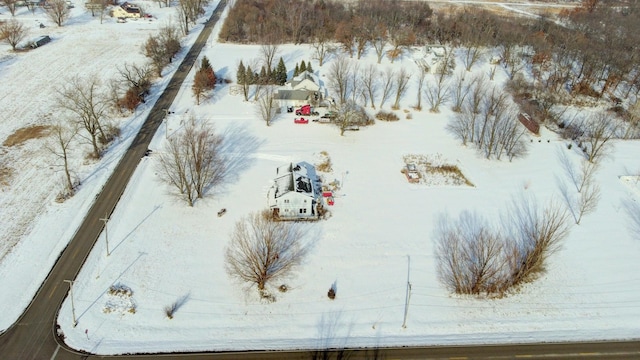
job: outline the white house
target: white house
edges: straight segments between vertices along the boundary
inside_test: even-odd
[[[141,18],[142,14],[141,9],[137,6],[126,2],[118,6],[116,6],[112,9],[111,14],[112,17],[121,18]]]
[[[284,219],[311,219],[319,217],[319,210],[322,205],[322,197],[320,180],[317,175],[314,166],[306,162],[300,162],[293,165],[293,163],[277,168],[277,175],[272,186],[268,192],[268,204],[269,208],[275,216]]]
[[[321,101],[323,98],[322,90],[319,84],[319,81],[315,75],[306,71],[288,81],[285,85],[278,89],[275,95],[275,99],[279,101],[279,105],[282,107],[294,106],[295,107],[307,104],[313,101]]]

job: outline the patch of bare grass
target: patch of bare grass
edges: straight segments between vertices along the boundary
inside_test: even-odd
[[[316,164],[316,170],[320,172],[323,172],[328,173],[333,171],[331,159],[327,151],[321,151],[318,157],[318,161]]]
[[[14,133],[7,137],[3,143],[3,147],[4,146],[10,147],[19,145],[29,140],[34,139],[45,137],[49,135],[50,126],[40,125],[35,125],[18,129]]]
[[[415,183],[427,185],[466,186],[474,187],[475,185],[467,179],[457,165],[451,164],[445,161],[440,154],[430,155],[411,154],[403,156],[405,164],[412,164],[418,175]]]

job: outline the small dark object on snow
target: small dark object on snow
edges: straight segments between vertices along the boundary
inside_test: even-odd
[[[332,300],[334,300],[336,295],[334,288],[332,288],[334,287],[330,288],[327,294],[328,297]]]
[[[218,210],[217,216],[219,217],[223,216],[226,212],[227,211],[226,208],[222,208],[219,212]]]
[[[144,153],[143,157],[145,157],[149,156],[152,152],[152,150],[151,149],[147,149]]]
[[[292,106],[288,106],[287,108],[287,112],[289,113],[293,113],[294,109],[294,107]]]

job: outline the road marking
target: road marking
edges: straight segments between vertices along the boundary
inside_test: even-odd
[[[463,357],[449,357],[449,360],[465,360],[469,358],[465,356]]]
[[[50,359],[50,360],[54,360],[57,355],[58,352],[60,348],[60,345],[57,345],[57,347],[52,356]]]
[[[578,355],[583,356],[594,356],[601,355],[600,353],[596,352],[590,352],[586,353],[578,353]]]
[[[532,358],[533,356],[534,355],[526,354],[518,354],[514,356],[517,358]]]
[[[51,299],[51,297],[52,297],[54,293],[57,288],[58,284],[56,284],[51,291],[49,295],[49,299]]]
[[[80,251],[80,247],[77,247],[77,248],[74,252],[72,256],[72,258],[75,258],[79,251]]]

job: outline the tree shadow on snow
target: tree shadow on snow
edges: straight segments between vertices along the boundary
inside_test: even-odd
[[[219,185],[218,191],[227,184],[235,182],[240,176],[243,171],[251,167],[252,163],[255,161],[253,157],[257,150],[264,142],[264,140],[260,140],[256,137],[250,134],[248,130],[240,125],[231,125],[225,129],[222,135],[223,140],[219,152],[222,157],[222,161],[223,165],[217,175],[217,179],[211,186]]]

